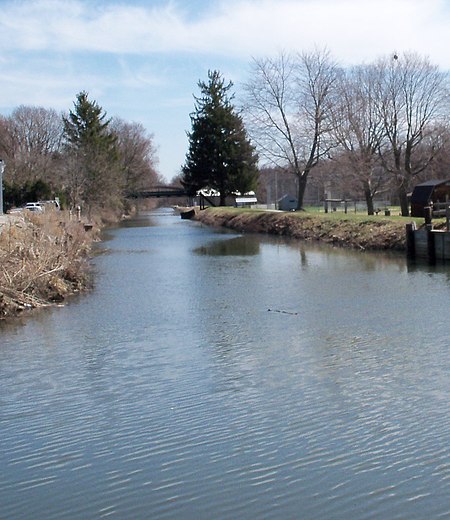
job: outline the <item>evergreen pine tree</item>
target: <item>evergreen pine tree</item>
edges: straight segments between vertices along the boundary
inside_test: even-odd
[[[63,118],[67,152],[69,157],[68,161],[70,192],[73,205],[85,203],[90,207],[94,206],[115,208],[120,204],[120,197],[122,186],[121,174],[115,134],[109,130],[110,120],[106,119],[106,114],[95,101],[89,101],[87,92],[81,92],[77,96],[73,111],[70,112],[68,118]]]
[[[228,94],[232,86],[232,82],[226,84],[218,71],[208,71],[208,84],[202,81],[198,83],[201,93],[201,97],[195,97],[195,110],[191,115],[192,131],[188,134],[189,140],[189,148],[184,165],[182,169],[183,175],[182,182],[185,187],[192,195],[201,188],[208,187],[218,190],[220,194],[220,204],[224,205],[227,196],[235,191],[243,193],[255,188],[257,177],[257,158],[254,148],[247,137],[242,118],[236,112],[232,102],[233,96]]]

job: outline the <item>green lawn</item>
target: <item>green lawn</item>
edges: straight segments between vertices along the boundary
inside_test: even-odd
[[[400,214],[400,207],[390,206],[389,208],[391,215],[385,217],[384,209],[377,215],[370,216],[364,211],[359,211],[355,213],[354,209],[348,208],[348,212],[345,214],[343,208],[336,211],[325,212],[323,207],[311,206],[306,206],[304,211],[294,212],[285,212],[297,218],[306,218],[312,216],[322,218],[325,220],[338,221],[366,222],[379,221],[404,222],[406,223],[414,221],[419,228],[424,223],[424,219],[420,217],[402,217]],[[224,210],[236,212],[236,214],[250,212],[263,212],[272,210],[245,208],[225,207]],[[434,219],[434,224],[446,220],[444,219]],[[212,209],[220,211],[220,206]]]

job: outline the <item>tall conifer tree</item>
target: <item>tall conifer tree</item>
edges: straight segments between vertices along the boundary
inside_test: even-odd
[[[195,96],[195,110],[191,115],[192,132],[188,133],[189,141],[189,148],[184,165],[182,169],[183,174],[182,183],[191,194],[204,187],[209,187],[220,191],[220,204],[224,206],[227,195],[235,191],[246,192],[255,188],[258,174],[257,165],[257,155],[247,136],[242,119],[232,104],[233,95],[229,94],[233,83],[226,84],[219,71],[208,71],[208,84],[200,80],[198,84],[201,94],[200,98]]]
[[[68,118],[63,118],[66,146],[69,156],[68,166],[70,183],[70,193],[73,204],[85,203],[90,207],[112,207],[120,205],[120,198],[122,183],[118,151],[116,144],[116,136],[109,128],[110,122],[102,108],[94,101],[89,101],[87,92],[81,92],[77,96],[73,111],[70,112]]]

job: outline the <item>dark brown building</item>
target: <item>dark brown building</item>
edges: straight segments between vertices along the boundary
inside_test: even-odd
[[[450,179],[444,180],[432,180],[424,182],[415,186],[410,199],[411,205],[411,216],[416,217],[424,217],[424,208],[439,202],[443,203],[450,200]]]

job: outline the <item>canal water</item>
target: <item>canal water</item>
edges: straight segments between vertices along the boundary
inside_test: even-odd
[[[44,310],[21,322],[0,324],[0,518],[5,519],[284,519],[441,519],[450,517],[449,335],[450,269],[408,265],[402,256],[361,253],[215,230],[180,218],[168,210],[157,210],[109,232],[94,263],[96,285],[92,293],[75,298],[66,307]]]

